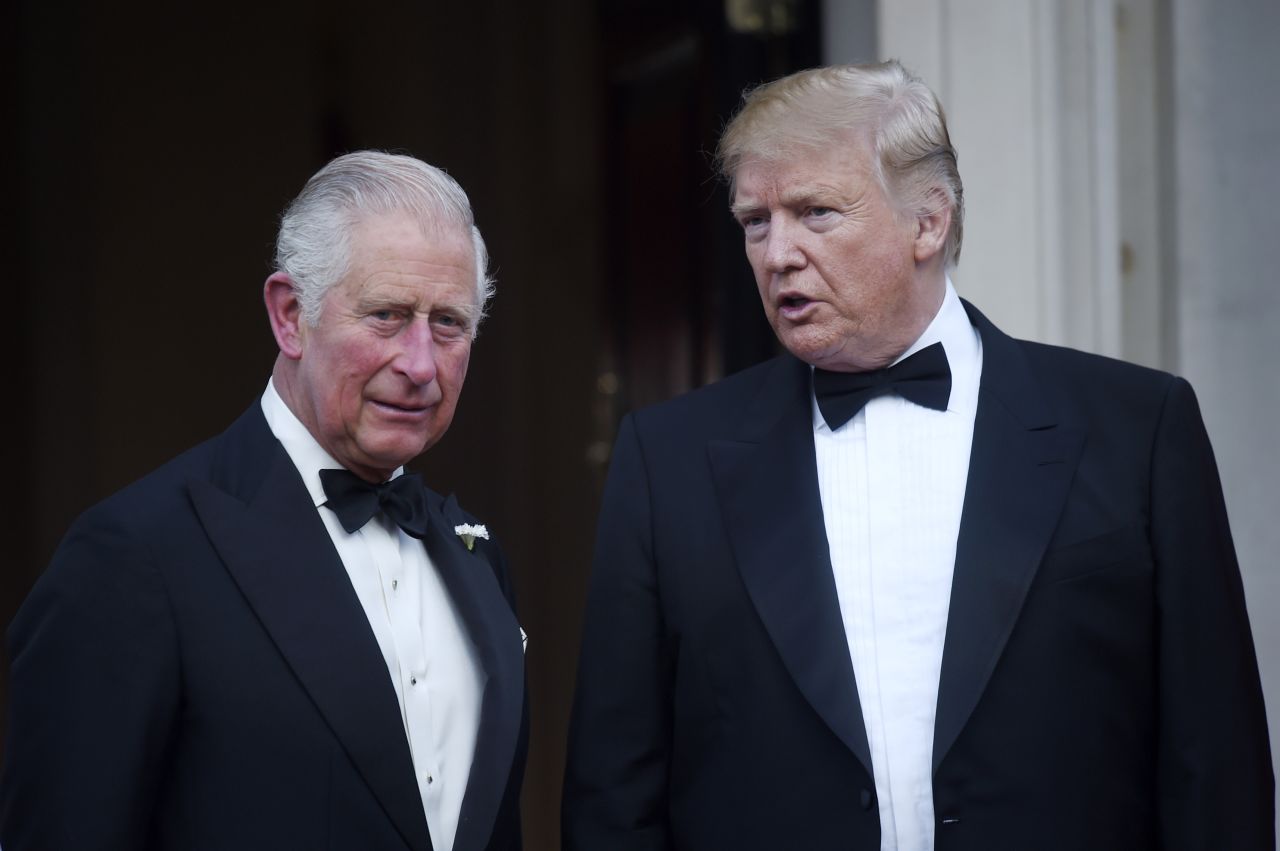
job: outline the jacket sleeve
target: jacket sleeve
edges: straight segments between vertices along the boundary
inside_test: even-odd
[[[1157,573],[1159,719],[1157,772],[1163,849],[1275,849],[1274,783],[1263,699],[1239,570],[1214,457],[1193,391],[1183,379],[1173,380],[1156,434],[1152,457],[1151,536]]]
[[[0,788],[0,843],[6,851],[98,851],[136,849],[147,846],[155,800],[160,790],[168,741],[178,709],[179,669],[176,634],[166,593],[146,547],[99,508],[76,523],[11,625],[8,638],[11,667],[8,726]]]
[[[671,653],[665,630],[652,541],[649,478],[633,416],[623,420],[614,450],[599,522],[570,732],[562,812],[563,847],[568,851],[632,851],[668,848],[668,771],[671,741]]]

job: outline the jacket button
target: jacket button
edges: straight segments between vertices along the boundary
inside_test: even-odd
[[[870,809],[873,801],[872,793],[866,789],[862,789],[860,796],[860,802],[863,809],[866,810]]]

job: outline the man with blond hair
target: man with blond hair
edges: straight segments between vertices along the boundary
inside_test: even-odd
[[[484,526],[402,468],[445,436],[463,386],[473,339],[492,290],[484,244],[461,186],[437,168],[410,157],[366,151],[338,157],[313,176],[281,218],[274,271],[264,283],[264,301],[279,353],[265,391],[229,429],[94,507],[77,520],[10,628],[11,700],[0,797],[0,842],[7,851],[156,851],[326,849],[513,851],[520,847],[518,800],[526,742],[523,652],[504,559]]]
[[[961,256],[963,189],[941,106],[922,82],[893,62],[802,71],[752,92],[722,138],[719,155],[764,310],[786,354],[696,392],[626,417],[619,432],[601,516],[572,725],[563,813],[567,849],[700,849],[1117,851],[1274,848],[1274,791],[1263,703],[1242,588],[1213,456],[1191,387],[1172,375],[1070,350],[1013,340],[957,295],[946,272]]]

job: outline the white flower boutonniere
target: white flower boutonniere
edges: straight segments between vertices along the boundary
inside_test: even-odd
[[[481,524],[461,524],[454,527],[454,531],[462,540],[469,551],[473,551],[476,538],[489,540],[489,534],[485,525]]]

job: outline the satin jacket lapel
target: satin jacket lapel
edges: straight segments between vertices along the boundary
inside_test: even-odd
[[[431,527],[424,542],[469,633],[486,676],[476,747],[453,848],[457,851],[479,851],[486,846],[493,829],[515,757],[523,714],[524,682],[524,660],[519,624],[484,554],[485,545],[478,541],[471,552],[454,532],[454,526],[467,522],[451,497],[443,503],[432,493]]]
[[[736,439],[711,441],[707,448],[734,553],[750,598],[797,686],[824,721],[870,772],[871,761],[832,570],[818,485],[811,410],[809,366],[786,356],[777,361],[745,417]]]
[[[257,405],[224,435],[219,481],[190,483],[192,502],[216,550],[298,679],[311,696],[353,762],[410,848],[426,851],[431,843],[395,693],[386,671],[385,662],[350,581],[296,469],[267,426]]]
[[[936,770],[975,708],[1014,627],[1029,588],[1062,511],[1083,442],[1081,431],[1058,424],[1038,387],[1022,349],[969,304],[964,305],[981,336],[984,354],[968,480],[957,548],[936,715],[933,766]]]

